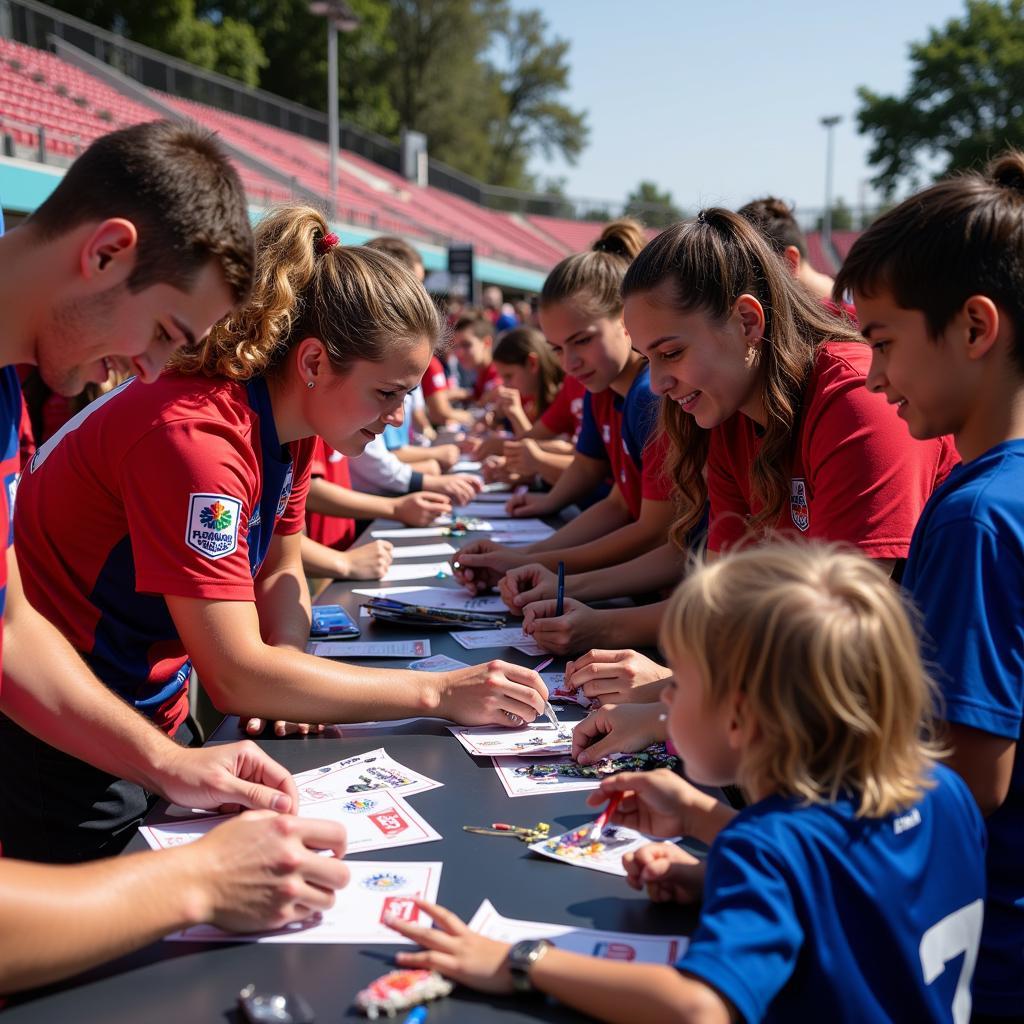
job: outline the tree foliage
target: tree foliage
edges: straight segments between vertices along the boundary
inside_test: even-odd
[[[842,197],[837,197],[833,203],[831,213],[831,231],[845,231],[854,229],[854,215],[852,210]],[[817,216],[816,230],[822,231],[824,224],[824,214]]]
[[[527,168],[534,153],[575,162],[587,142],[586,116],[561,102],[569,80],[569,42],[552,36],[540,10],[510,11],[507,0],[347,0],[359,19],[358,29],[339,38],[339,95],[342,119],[397,141],[402,127],[426,133],[431,156],[491,184],[530,190],[537,185]],[[308,0],[57,0],[57,5],[103,27],[121,32],[134,40],[319,110],[326,109],[326,24],[308,11]]]
[[[640,182],[637,187],[627,196],[624,215],[635,217],[650,227],[665,227],[683,218],[683,213],[675,204],[670,191],[661,191],[655,183],[647,180]]]
[[[912,68],[910,85],[902,97],[880,95],[863,86],[859,90],[858,131],[873,138],[868,160],[877,171],[871,185],[890,198],[902,184],[917,186],[930,168],[941,174],[977,165],[1009,145],[1024,146],[1024,0],[968,0],[964,15],[930,31],[927,41],[910,45]]]

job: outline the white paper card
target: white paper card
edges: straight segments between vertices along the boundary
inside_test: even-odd
[[[473,727],[451,726],[447,727],[470,754],[480,756],[520,756],[541,757],[567,754],[571,752],[572,731],[577,723],[563,723],[557,728],[543,717],[529,724],[518,728],[507,728],[500,726],[481,726]]]
[[[411,662],[408,667],[413,670],[431,672],[445,672],[468,668],[468,664],[449,657],[443,654],[439,654],[416,661]]]
[[[616,825],[606,825],[599,840],[591,841],[587,836],[596,822],[591,821],[581,827],[530,845],[529,849],[544,856],[576,866],[607,873],[625,876],[626,872],[622,864],[623,855],[656,840],[632,829]]]
[[[552,792],[582,791],[598,788],[601,780],[592,778],[582,778],[559,774],[558,768],[578,767],[569,755],[558,758],[531,760],[516,756],[508,757],[493,757],[492,761],[505,792],[511,798],[539,795]]]
[[[382,582],[398,582],[416,579],[441,579],[451,577],[452,570],[448,562],[431,562],[433,563],[413,564],[409,565],[393,563],[381,579]]]
[[[225,932],[211,925],[201,925],[167,936],[167,941],[218,942],[372,944],[412,944],[382,922],[385,918],[397,916],[411,922],[427,924],[430,920],[411,900],[417,896],[436,903],[442,862],[408,862],[348,861],[351,878],[345,889],[337,891],[333,907],[306,920],[272,932],[242,935]]]
[[[507,627],[501,629],[457,631],[450,634],[452,638],[467,650],[473,650],[511,646],[534,643],[532,638],[523,633],[520,627]]]
[[[469,922],[470,929],[484,936],[501,942],[514,944],[520,940],[546,938],[559,949],[588,956],[641,963],[675,964],[688,947],[689,939],[683,936],[670,936],[626,933],[514,919],[499,914],[490,901],[485,900]]]
[[[392,555],[396,559],[431,556],[438,557],[444,557],[455,553],[456,549],[452,545],[444,542],[440,543],[402,547],[397,546],[393,548]]]
[[[482,462],[469,460],[461,460],[452,467],[451,472],[457,474],[467,473],[470,474],[475,474],[480,472],[482,468]]]
[[[408,527],[371,530],[371,536],[375,539],[388,539],[446,537],[450,535],[450,527],[440,526],[415,528]]]
[[[423,640],[366,642],[334,641],[311,642],[307,646],[307,653],[322,657],[343,658],[418,658],[431,656],[430,639]]]
[[[449,610],[488,612],[507,612],[508,610],[499,595],[473,595],[459,587],[443,587],[411,586],[388,588],[368,588],[356,589],[352,592],[360,596],[377,597],[385,597],[399,602]]]
[[[300,795],[300,808],[310,808],[328,801],[348,802],[353,795],[378,790],[398,790],[403,797],[441,787],[443,783],[416,772],[394,760],[383,747],[333,763],[292,775]],[[300,810],[300,815],[316,817],[315,809],[307,812]]]
[[[504,504],[500,503],[474,501],[466,505],[457,507],[454,512],[455,518],[460,519],[468,517],[478,517],[485,520],[490,520],[511,518],[511,514],[505,510]]]

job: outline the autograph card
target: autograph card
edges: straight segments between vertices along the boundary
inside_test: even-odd
[[[400,791],[403,797],[441,787],[443,783],[416,772],[394,760],[383,747],[333,763],[293,775],[300,796],[300,807],[305,808],[332,800],[344,802],[350,800],[353,794],[382,790]],[[316,816],[311,810],[308,816]]]
[[[532,637],[525,635],[519,627],[508,627],[500,629],[457,631],[450,634],[461,646],[468,650],[512,646],[517,647],[533,643]]]
[[[402,603],[448,610],[504,613],[508,610],[498,595],[473,595],[459,587],[443,587],[411,586],[390,588],[366,588],[356,589],[352,592],[360,596],[377,597],[385,597]]]
[[[462,745],[472,754],[479,756],[553,756],[571,753],[572,731],[575,723],[561,725],[557,729],[546,720],[542,719],[517,729],[498,726],[465,727],[455,726],[448,727]]]
[[[411,662],[408,667],[414,670],[432,672],[443,672],[459,670],[469,667],[468,664],[441,654],[437,654],[430,657]]]
[[[469,923],[470,929],[486,937],[506,943],[514,943],[526,939],[546,938],[559,949],[590,956],[616,960],[674,965],[688,946],[688,938],[681,936],[624,933],[507,918],[500,914],[488,899],[484,901]]]
[[[334,907],[276,931],[239,935],[225,932],[211,925],[201,925],[167,936],[167,941],[218,942],[372,944],[413,944],[383,923],[386,918],[397,916],[411,922],[429,924],[430,920],[413,902],[413,897],[419,896],[436,903],[442,862],[408,862],[348,861],[351,880],[345,888],[336,892]]]
[[[531,845],[529,849],[544,856],[576,866],[618,875],[625,876],[626,872],[621,862],[624,854],[635,850],[654,841],[641,833],[621,826],[606,825],[599,840],[590,840],[588,836],[595,822],[591,821],[579,828]]]

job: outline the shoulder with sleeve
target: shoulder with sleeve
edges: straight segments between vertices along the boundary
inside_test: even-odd
[[[661,399],[651,391],[649,366],[645,363],[631,385],[623,406],[623,436],[629,450],[636,460],[641,458],[643,450],[654,434],[657,425]]]
[[[589,392],[584,395],[581,426],[576,442],[576,449],[582,454],[594,459],[601,459],[607,461],[607,454],[603,437],[594,405],[600,405],[606,392],[595,395]]]

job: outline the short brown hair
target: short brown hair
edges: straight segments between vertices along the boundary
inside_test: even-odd
[[[496,332],[494,325],[489,319],[474,310],[459,317],[452,329],[453,333],[457,333],[468,330],[478,338],[482,340],[489,337],[493,338]]]
[[[383,252],[402,263],[415,274],[422,270],[424,266],[421,256],[411,244],[399,237],[386,235],[373,238],[365,243],[366,247],[372,249]]]
[[[756,227],[764,236],[777,254],[782,255],[790,245],[796,248],[802,257],[807,257],[807,246],[806,239],[794,216],[792,207],[781,199],[771,196],[767,196],[750,202],[739,209],[738,214]]]
[[[215,259],[237,303],[245,300],[252,285],[254,248],[244,191],[238,176],[211,132],[187,122],[154,121],[125,128],[97,138],[73,163],[52,193],[26,221],[45,239],[57,237],[83,224],[117,217],[132,221],[138,232],[137,260],[127,285],[135,293],[160,282],[187,291],[207,262]]]
[[[433,347],[443,333],[441,316],[418,279],[399,262],[374,249],[331,244],[329,227],[321,212],[303,205],[286,205],[270,211],[256,228],[257,262],[255,283],[250,301],[213,328],[205,342],[193,349],[180,349],[169,364],[177,371],[242,380],[265,375],[276,368],[294,343],[311,336],[323,342],[335,371],[344,373],[355,361],[383,362],[391,348],[426,338]]]
[[[836,279],[834,295],[841,296],[850,290],[869,296],[887,288],[900,307],[922,311],[933,338],[941,333],[972,294],[986,295],[1011,317],[1014,329],[1013,357],[1018,367],[1024,371],[1024,153],[1013,149],[993,159],[983,172],[965,172],[937,183],[913,196],[876,220],[855,242]]]

